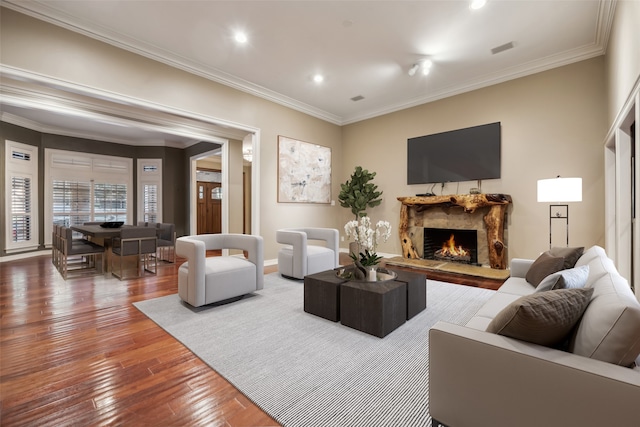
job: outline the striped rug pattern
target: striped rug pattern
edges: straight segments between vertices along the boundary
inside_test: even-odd
[[[427,309],[382,339],[303,312],[303,282],[284,279],[275,272],[266,276],[264,289],[233,303],[195,309],[181,302],[177,294],[137,303],[136,307],[181,342],[284,426],[324,427],[365,426],[427,426],[430,421],[428,399],[428,329],[439,320],[461,324],[465,323],[495,291],[427,280]]]

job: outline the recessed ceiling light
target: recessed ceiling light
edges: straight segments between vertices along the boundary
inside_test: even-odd
[[[485,0],[471,0],[469,8],[473,10],[477,10],[485,6],[487,1]]]
[[[245,33],[241,32],[236,32],[234,37],[237,43],[246,43],[248,40],[247,36]]]
[[[324,81],[324,77],[322,75],[318,74],[317,74],[313,76],[313,79],[315,83],[322,83]]]

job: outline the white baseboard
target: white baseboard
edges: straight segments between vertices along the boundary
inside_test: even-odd
[[[21,259],[25,259],[38,256],[51,255],[51,249],[47,250],[44,250],[28,252],[17,254],[4,256],[0,256],[0,263],[12,261]]]

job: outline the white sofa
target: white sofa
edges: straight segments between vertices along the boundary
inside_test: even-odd
[[[176,240],[176,254],[188,260],[180,266],[178,273],[178,292],[181,299],[195,307],[236,298],[263,288],[264,284],[264,270],[263,237],[255,235],[233,234],[206,234],[181,237]],[[231,249],[243,250],[247,256],[217,256],[207,257],[207,250],[222,250]]]
[[[511,263],[511,276],[467,324],[463,326],[439,322],[429,332],[429,410],[433,419],[432,426],[446,425],[451,427],[516,426],[520,427],[559,426],[640,426],[640,369],[631,362],[640,353],[640,306],[627,281],[619,275],[613,263],[602,248],[595,246],[585,251],[576,263],[575,267],[588,266],[588,276],[585,286],[595,289],[587,307],[570,336],[569,347],[561,350],[485,331],[495,316],[520,297],[533,294],[536,289],[524,279],[534,260],[513,259]]]

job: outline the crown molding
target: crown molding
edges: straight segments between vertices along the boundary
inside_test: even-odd
[[[256,128],[164,106],[141,101],[90,88],[6,66],[0,66],[0,91],[4,104],[13,106],[54,112],[120,126],[126,126],[149,131],[171,134],[193,140],[187,143],[155,139],[137,141],[137,145],[156,145],[161,141],[165,141],[161,145],[183,148],[201,141],[206,141],[223,144],[230,139],[242,140],[246,135],[258,132]],[[90,135],[65,129],[35,124],[25,118],[22,124],[28,124],[27,128],[43,132],[84,138],[132,145],[132,141],[118,138]],[[15,117],[10,119],[15,125],[17,120]]]
[[[344,119],[343,125],[350,124],[436,101],[509,81],[596,57],[605,54],[613,23],[617,0],[601,0],[599,4],[598,17],[595,29],[594,44],[554,55],[535,61],[502,70],[498,73],[482,76],[472,81],[420,97],[384,108],[353,116]]]
[[[350,124],[384,115],[447,98],[528,76],[603,55],[605,51],[603,47],[594,44],[587,47],[576,49],[570,52],[551,56],[538,61],[526,63],[516,67],[507,68],[497,73],[481,76],[464,84],[450,87],[440,91],[423,96],[414,98],[408,101],[392,105],[386,108],[372,111],[345,119],[343,125]]]
[[[157,47],[78,19],[56,10],[42,2],[30,2],[26,3],[13,0],[0,0],[0,5],[35,18],[120,48],[215,82],[340,126],[349,124],[402,110],[486,87],[584,60],[605,54],[612,26],[617,0],[599,0],[598,16],[594,30],[594,43],[589,46],[565,52],[515,67],[510,68],[447,88],[431,94],[381,108],[354,115],[342,117],[314,107],[211,67]]]
[[[157,47],[106,29],[60,12],[42,3],[34,2],[24,3],[1,0],[0,5],[35,18],[103,42],[153,60],[238,90],[304,113],[331,123],[340,125],[341,121],[340,117],[302,102],[224,72]]]

